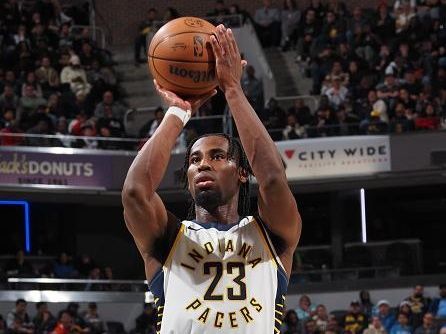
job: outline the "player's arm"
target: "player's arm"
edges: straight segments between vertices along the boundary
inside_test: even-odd
[[[242,144],[259,186],[259,194],[258,207],[260,217],[272,232],[283,239],[286,244],[285,254],[281,258],[289,274],[291,272],[292,256],[299,239],[301,230],[301,220],[294,197],[289,188],[281,157],[273,141],[243,93],[240,83],[242,67],[239,51],[231,30],[227,30],[222,26],[218,26],[216,35],[218,43],[215,38],[211,39],[217,63],[217,75],[221,88],[224,92],[233,117],[235,121]]]
[[[156,241],[165,236],[169,224],[175,223],[176,219],[172,214],[168,213],[160,197],[156,192],[163,178],[171,156],[171,151],[174,147],[178,136],[181,132],[184,126],[181,118],[168,112],[155,132],[139,152],[131,165],[125,180],[122,192],[122,201],[124,208],[124,216],[125,222],[135,241],[136,245],[144,260],[147,279],[151,278],[159,268],[160,264],[154,257],[154,245]],[[167,91],[156,85],[158,92],[168,106],[177,106],[184,110],[195,110],[215,93],[215,91],[189,102],[181,99],[173,93]]]

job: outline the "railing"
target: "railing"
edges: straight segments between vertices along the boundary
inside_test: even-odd
[[[96,26],[76,25],[72,25],[70,28],[70,33],[76,37],[77,36],[81,36],[83,31],[84,30],[88,30],[89,35],[92,39],[92,40],[96,42],[101,49],[105,49],[106,47],[106,39],[104,30],[101,28]]]

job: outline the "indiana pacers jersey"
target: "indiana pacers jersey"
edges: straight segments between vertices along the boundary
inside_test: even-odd
[[[196,334],[227,333],[262,334],[279,333],[281,324],[288,281],[284,269],[272,243],[267,230],[262,223],[252,217],[245,217],[236,224],[230,225],[209,223],[201,225],[192,221],[183,221],[161,270],[155,275],[150,284],[150,289],[154,296],[158,314],[157,333],[166,334]]]

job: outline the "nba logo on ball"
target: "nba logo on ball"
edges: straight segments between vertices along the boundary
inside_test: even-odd
[[[200,36],[194,36],[194,56],[197,57],[201,57],[203,56],[204,42],[203,38]]]

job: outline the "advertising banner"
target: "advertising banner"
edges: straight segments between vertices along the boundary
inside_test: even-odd
[[[2,147],[0,150],[0,185],[45,185],[68,186],[95,188],[108,188],[110,184],[112,176],[111,156],[100,154],[87,154],[85,150],[81,150],[60,148],[32,148]]]
[[[288,180],[311,179],[323,177],[339,177],[361,175],[368,175],[391,170],[391,160],[389,138],[388,136],[353,136],[349,137],[329,137],[313,139],[295,140],[280,142],[276,144],[286,166],[286,172]]]

